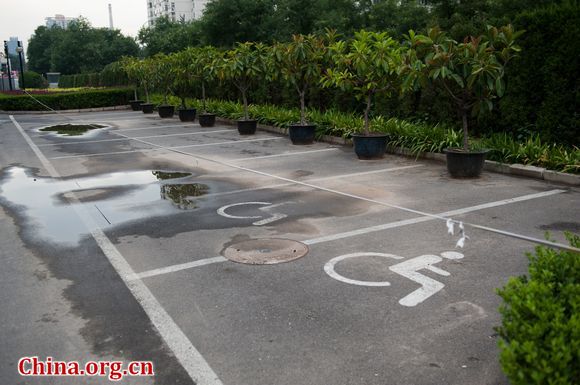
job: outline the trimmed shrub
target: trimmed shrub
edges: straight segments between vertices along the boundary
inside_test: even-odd
[[[48,83],[46,79],[41,75],[33,71],[24,71],[24,87],[27,88],[43,89],[48,87]],[[19,78],[19,84],[22,84],[22,75]]]
[[[110,106],[127,105],[129,100],[133,98],[133,91],[130,89],[102,89],[100,90],[90,90],[75,92],[38,95],[31,96],[25,95],[4,96],[0,97],[0,110],[9,111],[37,111],[48,110],[43,104],[55,110],[79,109],[88,108],[106,107]]]
[[[527,134],[535,133],[545,140],[573,145],[580,144],[580,40],[574,37],[580,35],[580,2],[566,2],[562,4],[525,12],[517,16],[514,22],[515,26],[526,31],[517,42],[523,48],[518,57],[507,70],[508,85],[506,94],[499,104],[499,109],[492,120],[486,124],[496,130]]]
[[[536,247],[536,253],[527,255],[530,261],[529,275],[510,279],[506,286],[497,292],[505,302],[499,309],[503,317],[502,326],[497,329],[500,335],[499,346],[501,350],[500,361],[504,371],[513,385],[567,385],[580,384],[580,255],[569,251],[558,251],[545,247]],[[566,234],[570,244],[576,248],[580,247],[580,239],[578,235]]]

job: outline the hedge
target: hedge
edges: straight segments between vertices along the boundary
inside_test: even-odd
[[[506,286],[497,292],[505,302],[499,309],[503,318],[501,327],[497,329],[500,336],[499,345],[501,350],[500,359],[502,368],[513,385],[565,385],[580,384],[580,255],[570,251],[558,251],[545,247],[537,247],[535,255],[529,254],[529,275],[510,279]],[[567,233],[567,237],[573,247],[580,248],[580,236]]]
[[[26,95],[0,95],[0,111],[41,111],[48,109],[38,102],[40,102],[55,110],[61,110],[91,108],[125,105],[133,98],[133,91],[130,89],[102,89],[100,90],[90,90],[68,93],[60,93],[36,95],[33,97]]]

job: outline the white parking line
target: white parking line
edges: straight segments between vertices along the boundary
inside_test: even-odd
[[[545,197],[559,194],[565,192],[564,190],[552,190],[541,193],[532,194],[491,202],[469,207],[444,212],[430,216],[425,216],[392,222],[388,223],[335,234],[301,241],[299,241],[307,245],[313,245],[367,234],[394,228],[431,221],[437,219],[435,216],[445,217],[449,217],[506,205]],[[141,278],[147,278],[210,264],[229,261],[223,257],[215,257],[211,258],[154,269],[135,274],[134,279]],[[548,244],[553,246],[553,243]]]
[[[84,206],[73,193],[70,197],[72,207],[83,221],[89,230],[92,236],[102,251],[141,306],[167,345],[192,379],[198,385],[223,385],[216,374],[202,356],[145,284],[139,279],[129,279],[136,274],[124,257],[96,223]],[[38,158],[48,173],[54,178],[60,178],[60,174],[25,132],[11,114],[11,120]]]
[[[323,181],[347,178],[353,177],[351,178],[380,173],[392,172],[411,169],[414,168],[423,167],[423,164],[414,164],[416,165],[402,166],[370,171],[335,175],[331,176],[307,179],[306,182],[312,182]],[[204,195],[203,198],[229,195],[270,189],[292,186],[295,183],[282,183],[280,184],[276,184],[252,188],[240,189],[216,193],[209,193]]]
[[[332,148],[328,148],[308,151],[287,152],[285,153],[269,155],[253,157],[241,158],[234,159],[231,161],[245,161],[250,160],[270,158],[290,156],[301,155],[323,152],[332,151],[338,150],[337,146]]]
[[[85,141],[79,140],[54,143],[42,144],[38,144],[39,147],[58,146],[76,144],[98,143],[103,142],[128,141],[134,138],[117,138],[113,139],[91,140]],[[157,135],[147,136],[135,137],[135,139],[143,139],[160,138],[180,136],[184,136],[199,135],[213,133],[217,133],[226,132],[232,130],[213,130],[215,131],[195,132],[181,133],[171,134]]]
[[[184,152],[176,148],[171,148],[142,140],[137,140],[138,142],[174,152],[183,155],[212,162],[243,171],[280,180],[330,193],[384,206],[394,208],[403,211],[417,214],[445,221],[452,219],[410,208],[368,198],[358,195],[344,192],[296,180],[241,166],[235,164],[201,155]],[[493,233],[504,235],[538,244],[546,245],[553,248],[572,251],[580,253],[580,249],[567,245],[559,243],[553,243],[545,240],[509,232],[489,227],[476,225],[466,222],[462,222],[462,224]],[[566,192],[566,190],[551,190],[553,191]]]
[[[104,156],[124,154],[165,150],[182,149],[187,148],[198,147],[217,146],[225,144],[232,144],[250,142],[267,141],[272,140],[276,140],[283,139],[280,137],[266,137],[268,138],[263,138],[243,140],[238,140],[217,142],[198,144],[178,146],[168,147],[162,146],[155,144],[148,144],[158,148],[146,149],[141,149],[122,151],[102,153],[96,153],[73,155],[62,156],[47,158],[53,160],[77,158],[90,157]],[[128,137],[124,137],[130,139],[137,140],[137,138]],[[139,140],[142,144],[144,142]]]
[[[179,128],[194,127],[196,127],[191,125],[193,124],[176,124],[174,125],[163,125],[159,126],[143,127],[137,127],[122,129],[114,130],[117,132],[133,131],[144,130],[150,130],[160,128],[174,128],[181,127]]]

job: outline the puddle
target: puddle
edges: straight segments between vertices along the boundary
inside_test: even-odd
[[[42,177],[34,177],[26,168],[12,167],[4,171],[4,177],[0,182],[0,202],[22,212],[27,219],[26,227],[35,237],[39,235],[49,240],[68,243],[76,243],[82,235],[89,232],[72,207],[68,200],[74,196],[83,204],[100,226],[104,227],[129,221],[168,215],[184,210],[191,210],[198,206],[195,198],[207,194],[210,190],[210,186],[199,183],[187,183],[192,177],[191,173],[165,171],[139,171],[111,173],[72,180],[58,180]]]
[[[60,135],[67,136],[77,136],[82,135],[88,131],[96,129],[105,128],[105,125],[97,124],[59,124],[55,125],[46,127],[39,129],[39,131],[44,132],[54,132]]]

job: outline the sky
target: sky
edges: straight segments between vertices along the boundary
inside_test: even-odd
[[[17,36],[23,43],[26,50],[29,39],[39,25],[45,25],[45,18],[57,14],[61,14],[67,17],[77,17],[81,15],[89,20],[93,27],[109,27],[108,4],[112,4],[114,29],[120,29],[123,34],[135,37],[140,29],[147,21],[147,0],[0,0],[0,40],[7,40],[13,36]]]

